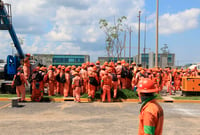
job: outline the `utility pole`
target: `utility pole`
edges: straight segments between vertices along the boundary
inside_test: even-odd
[[[158,67],[158,40],[159,36],[158,38],[159,27],[158,29],[159,25],[159,17],[158,19],[159,13],[159,0],[157,0],[156,5],[156,48],[155,61],[155,67]]]
[[[126,32],[125,30],[124,39],[124,60],[126,56]]]
[[[131,35],[132,29],[131,31],[131,27],[130,25],[129,32],[129,64],[131,64]]]
[[[144,39],[144,66],[146,69],[146,56],[145,58],[146,54],[145,56],[146,50],[146,15],[145,18],[145,26]]]
[[[139,17],[138,15],[139,20],[138,29],[138,64],[140,64],[140,17],[141,11],[139,11]]]

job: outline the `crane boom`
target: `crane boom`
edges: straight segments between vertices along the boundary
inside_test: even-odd
[[[20,43],[14,29],[13,24],[12,26],[11,16],[7,13],[10,12],[12,11],[9,11],[12,9],[8,10],[8,12],[7,11],[4,3],[2,3],[4,2],[0,0],[0,30],[8,30],[11,37],[13,41],[15,47],[18,53],[20,58],[23,59],[24,59],[24,54],[22,49],[20,45]],[[9,6],[10,6],[10,4],[6,4]]]

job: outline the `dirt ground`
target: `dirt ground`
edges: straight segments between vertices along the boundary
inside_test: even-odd
[[[136,103],[102,103],[98,102],[90,103],[75,103],[71,101],[65,101],[67,102],[57,103],[52,102],[46,103],[19,103],[22,107],[14,108],[10,107],[9,102],[0,102],[0,130],[2,135],[66,135],[122,135],[137,135],[138,131],[138,119],[140,104]],[[163,135],[200,135],[200,104],[182,103],[160,103],[164,110],[164,114],[165,118],[164,123]]]

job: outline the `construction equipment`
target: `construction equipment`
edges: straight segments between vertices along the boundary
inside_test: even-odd
[[[182,95],[187,96],[185,95],[192,94],[196,94],[196,95],[200,93],[200,77],[182,77]]]
[[[24,59],[24,54],[22,49],[20,45],[20,43],[16,34],[14,28],[12,24],[12,16],[11,5],[3,2],[3,1],[0,0],[0,30],[8,30],[11,37],[13,41],[13,43],[18,53],[18,56],[16,56],[8,55],[7,60],[6,73],[9,75],[14,76],[12,75],[16,74],[16,70],[20,64],[20,60],[23,59]]]
[[[6,86],[7,87],[11,84],[11,80],[12,80],[17,71],[17,69],[20,65],[20,61],[24,59],[24,57],[25,57],[22,49],[20,45],[20,43],[16,34],[14,28],[12,24],[12,17],[11,4],[4,3],[4,2],[0,0],[0,30],[8,30],[9,33],[12,39],[14,45],[16,49],[18,54],[14,56],[12,55],[8,55],[7,58],[7,63],[4,68],[4,80],[0,86],[5,87],[1,89],[5,89]],[[9,87],[10,89],[12,88],[10,87]],[[15,91],[13,90],[12,90],[11,91]],[[7,90],[9,91],[11,90]]]

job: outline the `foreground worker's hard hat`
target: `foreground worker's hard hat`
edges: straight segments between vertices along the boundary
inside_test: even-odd
[[[158,89],[155,88],[154,83],[151,79],[147,78],[145,78],[141,79],[138,83],[137,87],[137,91],[141,93],[151,93],[158,92]]]

